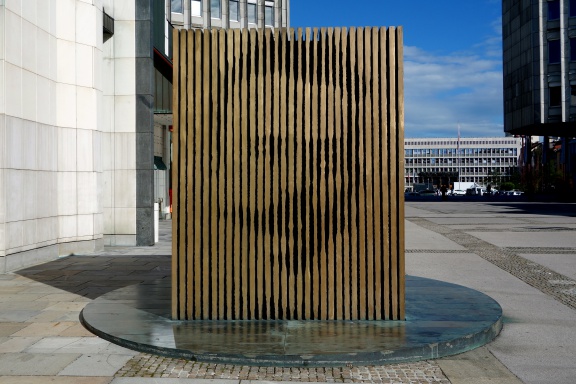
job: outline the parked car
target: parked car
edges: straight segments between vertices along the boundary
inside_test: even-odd
[[[453,190],[451,194],[454,196],[462,196],[466,195],[466,191],[462,190]]]

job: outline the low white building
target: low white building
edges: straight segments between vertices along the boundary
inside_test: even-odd
[[[404,175],[406,188],[411,189],[416,184],[422,183],[431,184],[462,182],[475,183],[485,185],[488,177],[506,179],[510,174],[511,170],[518,168],[518,160],[521,152],[522,142],[521,138],[509,137],[481,137],[479,138],[408,138],[404,139],[405,151],[405,164]]]

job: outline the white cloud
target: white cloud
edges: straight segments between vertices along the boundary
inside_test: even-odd
[[[503,136],[501,39],[499,33],[501,20],[494,22],[494,32],[486,39],[465,52],[454,52],[447,55],[439,55],[411,46],[404,47],[405,121],[405,137],[456,137],[457,127],[460,123],[462,137]]]

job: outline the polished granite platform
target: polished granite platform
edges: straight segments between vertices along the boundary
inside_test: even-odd
[[[406,321],[173,321],[170,315],[170,280],[166,279],[121,288],[99,297],[87,305],[80,315],[81,322],[90,331],[106,340],[137,351],[167,356],[214,363],[266,366],[317,366],[378,365],[431,359],[461,353],[488,343],[498,335],[502,327],[502,310],[499,304],[487,295],[469,288],[436,280],[406,275]]]

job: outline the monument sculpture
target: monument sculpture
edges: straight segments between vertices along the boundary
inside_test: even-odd
[[[236,30],[175,30],[174,37],[173,235],[172,278],[172,318],[180,320],[255,320],[260,319],[309,320],[404,320],[404,284],[403,131],[404,118],[403,95],[402,28],[384,28],[351,28]]]

